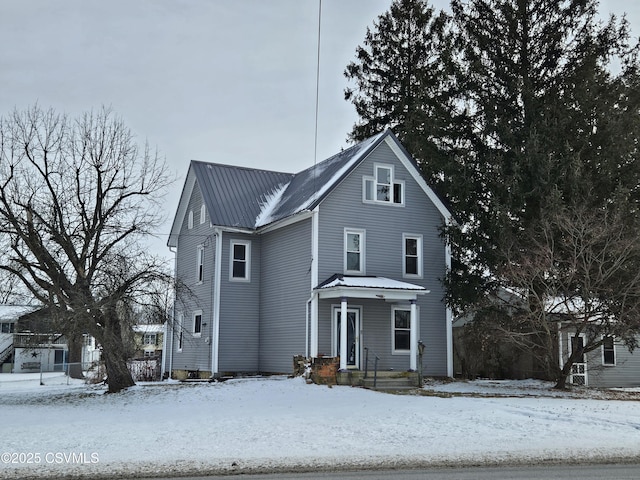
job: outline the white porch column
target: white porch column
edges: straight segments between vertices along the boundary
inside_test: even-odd
[[[309,339],[310,345],[309,344],[310,353],[309,351],[310,357],[314,358],[318,356],[318,294],[314,292],[311,302],[311,311]]]
[[[347,336],[348,332],[347,327],[347,297],[341,297],[340,338],[340,370],[347,370]]]
[[[416,299],[410,301],[411,306],[410,307],[410,365],[409,367],[410,371],[417,371],[417,341],[418,343],[417,334],[417,322]]]

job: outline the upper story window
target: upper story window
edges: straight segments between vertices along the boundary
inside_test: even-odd
[[[200,224],[204,224],[206,219],[206,207],[204,203],[201,205],[200,214]]]
[[[204,246],[200,245],[197,250],[197,255],[196,276],[197,282],[202,283],[204,279]]]
[[[194,220],[193,210],[190,210],[188,216],[188,229],[192,229],[193,228]]]
[[[250,269],[251,251],[250,253],[251,242],[249,241],[231,240],[230,249],[230,279],[233,281],[250,281]]]
[[[602,361],[603,365],[616,365],[615,344],[614,337],[610,336],[606,336],[603,338],[602,351]]]
[[[363,201],[369,203],[379,203],[397,205],[404,205],[404,181],[398,180],[394,178],[394,167],[390,165],[374,164],[374,176],[363,176]]]
[[[14,323],[1,323],[0,326],[0,333],[14,333]]]
[[[422,235],[403,234],[403,276],[410,277],[421,278],[423,274],[422,269],[423,269],[422,248]]]
[[[156,345],[157,341],[157,337],[155,333],[145,333],[143,339],[143,344],[146,345]]]
[[[344,238],[344,269],[345,273],[365,274],[365,230],[345,229]]]

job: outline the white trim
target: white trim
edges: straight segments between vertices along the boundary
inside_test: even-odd
[[[395,349],[395,312],[398,310],[408,311],[411,319],[411,303],[400,303],[402,304],[392,305],[391,312],[390,322],[391,330],[391,355],[405,356],[409,356],[411,352],[411,349],[403,350],[405,349]],[[416,332],[417,339],[420,335],[420,308],[416,305],[416,319],[418,320],[416,324],[417,329]],[[409,328],[409,334],[412,330]],[[411,328],[411,322],[410,325]]]
[[[346,310],[347,314],[352,311],[357,313],[357,331],[355,332],[356,338],[356,364],[354,368],[361,368],[362,356],[362,346],[361,337],[363,330],[363,309],[362,305],[352,305],[347,302],[347,306]],[[339,304],[331,304],[331,354],[334,358],[338,355],[337,342],[337,313],[342,311],[342,302]],[[346,365],[346,355],[344,358],[345,367],[342,366],[343,359],[341,356],[341,369],[348,368]],[[346,344],[346,334],[344,337],[344,343]],[[341,343],[343,342],[343,338],[341,333]],[[346,321],[344,325],[346,326]]]
[[[311,302],[309,342],[309,355],[312,357],[317,357],[318,353],[318,295],[313,289],[318,285],[319,281],[318,265],[319,259],[319,207],[317,206],[312,210],[311,225],[311,253],[312,257],[311,272],[311,289],[312,295]]]
[[[601,362],[602,366],[607,367],[615,367],[617,364],[617,353],[615,337],[611,335],[602,335],[603,342],[601,348]],[[609,337],[612,339],[613,353],[614,358],[613,359],[613,363],[605,363],[605,348],[604,341],[605,337]]]
[[[368,204],[387,205],[399,207],[404,207],[405,203],[405,181],[403,180],[396,179],[395,174],[395,165],[387,163],[373,162],[373,175],[363,175],[362,180],[362,202]],[[379,184],[377,175],[378,169],[386,169],[390,170],[389,196],[389,200],[378,200],[377,195],[377,187]],[[401,195],[400,202],[395,202],[395,185],[401,185]],[[372,183],[371,199],[367,198],[367,181]]]
[[[453,346],[453,332],[452,328],[453,320],[453,312],[451,307],[445,304],[446,334],[447,362],[447,377],[454,377]],[[447,273],[451,272],[452,259],[450,242],[446,242],[445,249],[445,265]]]
[[[423,245],[423,235],[418,234],[402,233],[402,270],[404,278],[410,278],[419,279],[423,278],[424,249]],[[408,239],[417,240],[417,274],[409,273],[406,272],[406,259],[407,255],[406,248],[406,242]]]
[[[234,239],[232,238],[229,243],[230,247],[229,252],[229,281],[234,282],[251,282],[251,241],[249,240]],[[245,277],[235,277],[233,274],[233,268],[235,259],[234,256],[234,247],[237,245],[243,245],[245,248],[245,257],[244,261],[245,267]]]
[[[344,228],[343,243],[343,270],[345,274],[357,274],[366,275],[366,230],[364,229],[346,227]],[[348,255],[347,248],[347,238],[349,234],[355,234],[360,236],[359,254],[360,256],[360,270],[347,270],[347,259]]]
[[[213,325],[212,331],[211,352],[211,370],[212,376],[218,373],[219,357],[218,353],[220,322],[220,303],[221,287],[222,265],[222,258],[223,234],[220,229],[215,229],[214,234],[216,241],[215,248],[214,283],[213,300],[213,317],[212,321]]]
[[[192,329],[191,327],[192,336],[197,338],[202,336],[203,320],[203,314],[202,310],[196,310],[192,312]],[[200,315],[200,331],[196,333],[196,317]]]
[[[190,164],[186,179],[183,188],[178,205],[167,243],[168,247],[177,247],[179,235],[183,226],[189,204],[194,188],[196,181],[196,176],[191,164]]]
[[[196,284],[202,284],[204,280],[204,265],[205,259],[204,261],[205,246],[202,244],[197,246],[196,253],[197,258],[196,259]]]
[[[255,233],[260,234],[266,233],[275,230],[294,224],[301,221],[312,217],[313,211],[304,210],[290,216],[280,220],[275,221],[264,226],[258,227],[255,231]],[[253,233],[251,232],[247,231],[247,233]]]
[[[384,139],[385,143],[390,147],[393,152],[403,164],[413,178],[427,195],[429,198],[448,224],[453,221],[452,215],[432,189],[427,184],[417,169],[409,158],[391,136],[392,135],[387,135]]]

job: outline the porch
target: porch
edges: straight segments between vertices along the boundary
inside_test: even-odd
[[[317,287],[311,307],[311,336],[310,349],[311,357],[323,356],[338,359],[338,383],[359,385],[372,383],[377,364],[377,378],[402,379],[402,383],[407,384],[406,378],[411,378],[411,383],[417,385],[418,375],[407,375],[419,371],[418,359],[421,318],[418,303],[418,296],[429,293],[424,287],[383,277],[349,276],[336,274]]]

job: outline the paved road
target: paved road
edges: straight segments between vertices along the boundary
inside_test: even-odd
[[[321,480],[334,479],[357,480],[384,480],[392,478],[394,480],[546,480],[550,479],[559,480],[635,480],[640,479],[640,464],[631,464],[627,465],[568,465],[501,467],[438,468],[434,469],[370,471],[344,472],[330,472],[258,475],[241,475],[206,477],[182,477],[181,480],[291,480],[295,479],[306,480]],[[162,478],[152,480],[171,480]]]

